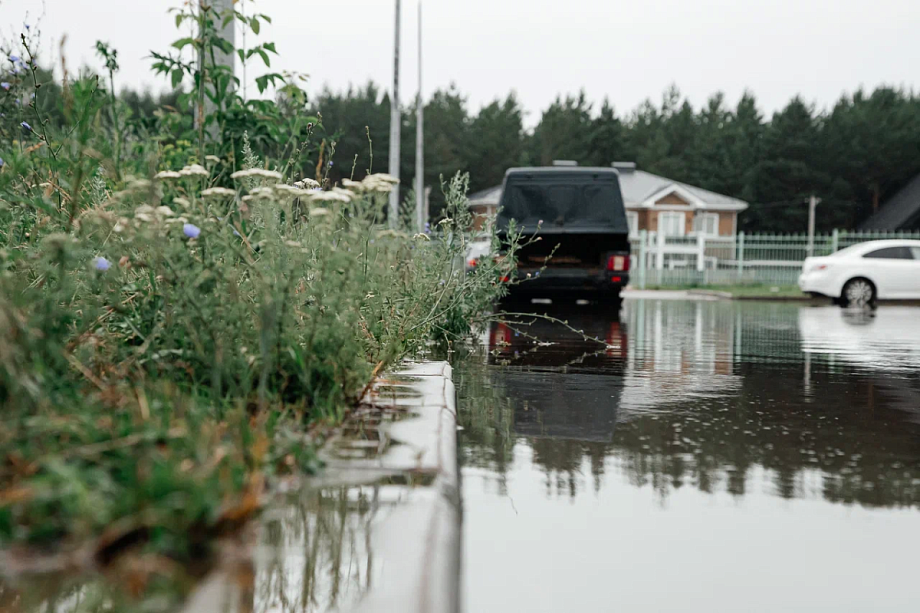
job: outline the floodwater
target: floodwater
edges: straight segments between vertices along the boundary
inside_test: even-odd
[[[494,325],[488,334],[488,354],[464,356],[454,363],[461,422],[460,445],[464,510],[464,609],[470,613],[521,611],[916,611],[920,609],[917,547],[920,531],[920,310],[912,307],[883,307],[869,313],[794,304],[643,299],[626,301],[619,316],[594,310],[550,312],[601,344],[541,321],[528,327]]]

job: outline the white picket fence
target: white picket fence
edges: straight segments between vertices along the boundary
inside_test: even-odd
[[[631,278],[635,287],[660,286],[688,286],[750,284],[795,285],[806,257],[828,255],[842,249],[865,241],[898,238],[920,239],[920,232],[847,232],[834,230],[831,234],[816,235],[810,245],[808,235],[739,234],[735,237],[697,236],[666,236],[653,232],[643,231],[631,239]]]

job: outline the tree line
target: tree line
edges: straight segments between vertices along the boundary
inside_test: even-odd
[[[506,168],[522,165],[546,165],[557,159],[577,160],[581,165],[607,166],[613,161],[635,161],[642,170],[746,200],[752,205],[740,218],[741,230],[764,232],[803,232],[807,222],[807,198],[813,193],[822,199],[817,220],[818,231],[855,228],[920,171],[920,97],[912,92],[889,87],[843,95],[829,110],[820,110],[797,95],[769,118],[759,107],[754,94],[748,91],[732,106],[721,93],[713,94],[701,108],[694,108],[675,86],[665,91],[659,104],[649,101],[622,115],[607,100],[595,105],[582,93],[558,98],[544,110],[533,130],[524,129],[524,111],[514,92],[471,112],[467,98],[454,86],[436,91],[424,105],[426,184],[432,186],[433,209],[439,204],[439,180],[459,170],[469,172],[472,191],[500,184]],[[336,177],[349,177],[353,165],[359,177],[370,165],[368,132],[373,143],[374,167],[382,170],[387,163],[390,104],[388,95],[377,85],[370,83],[342,91],[323,90],[308,103],[312,111],[321,115],[324,134],[336,143]],[[415,171],[415,110],[409,105],[403,110],[401,175],[407,190]]]
[[[606,100],[596,105],[583,94],[560,96],[542,112],[534,129],[525,129],[523,107],[513,92],[473,112],[466,96],[453,85],[436,91],[425,104],[425,182],[432,187],[431,200],[434,215],[444,203],[439,181],[460,171],[469,172],[472,192],[500,184],[507,167],[550,164],[557,159],[577,160],[581,165],[607,166],[614,161],[635,161],[640,169],[747,201],[752,206],[739,217],[740,229],[751,232],[803,232],[807,223],[807,198],[813,194],[823,199],[817,215],[817,230],[855,229],[920,171],[920,96],[911,91],[888,87],[842,95],[830,109],[820,110],[797,95],[769,118],[759,107],[754,94],[748,91],[733,105],[719,92],[697,109],[673,85],[664,92],[659,103],[648,100],[627,113],[620,113]],[[369,171],[388,171],[390,99],[385,89],[372,82],[338,91],[325,88],[305,101],[287,100],[279,93],[277,106],[288,114],[305,113],[319,118],[310,136],[324,142],[323,155],[334,162],[327,175],[334,181],[352,177],[359,181]],[[126,90],[119,97],[130,107],[134,122],[154,126],[159,109],[176,108],[179,90],[158,96]],[[414,183],[416,114],[413,102],[403,107],[401,170],[403,196],[408,196]],[[305,172],[318,161],[315,149],[305,154]],[[258,131],[249,136],[269,147],[272,136]],[[45,101],[52,116],[56,105]]]

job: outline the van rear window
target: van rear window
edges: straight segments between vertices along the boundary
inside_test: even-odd
[[[530,228],[536,226],[539,220],[543,220],[543,228],[547,230],[555,228],[609,228],[613,230],[628,231],[626,219],[616,184],[584,183],[567,183],[563,184],[510,182],[502,200],[502,218],[513,219],[519,224]]]

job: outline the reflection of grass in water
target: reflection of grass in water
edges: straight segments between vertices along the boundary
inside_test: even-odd
[[[356,600],[371,587],[373,578],[373,556],[371,548],[371,524],[378,510],[380,486],[359,488],[339,487],[305,492],[277,518],[265,526],[265,543],[273,552],[263,568],[258,568],[256,596],[253,611],[263,611],[279,607],[284,611],[308,612],[329,610]]]
[[[485,364],[482,355],[474,355],[454,361],[454,379],[458,393],[458,422],[464,429],[461,434],[460,461],[462,465],[489,468],[504,477],[508,465],[513,461],[514,437],[513,433],[514,417],[513,406],[492,367]]]

